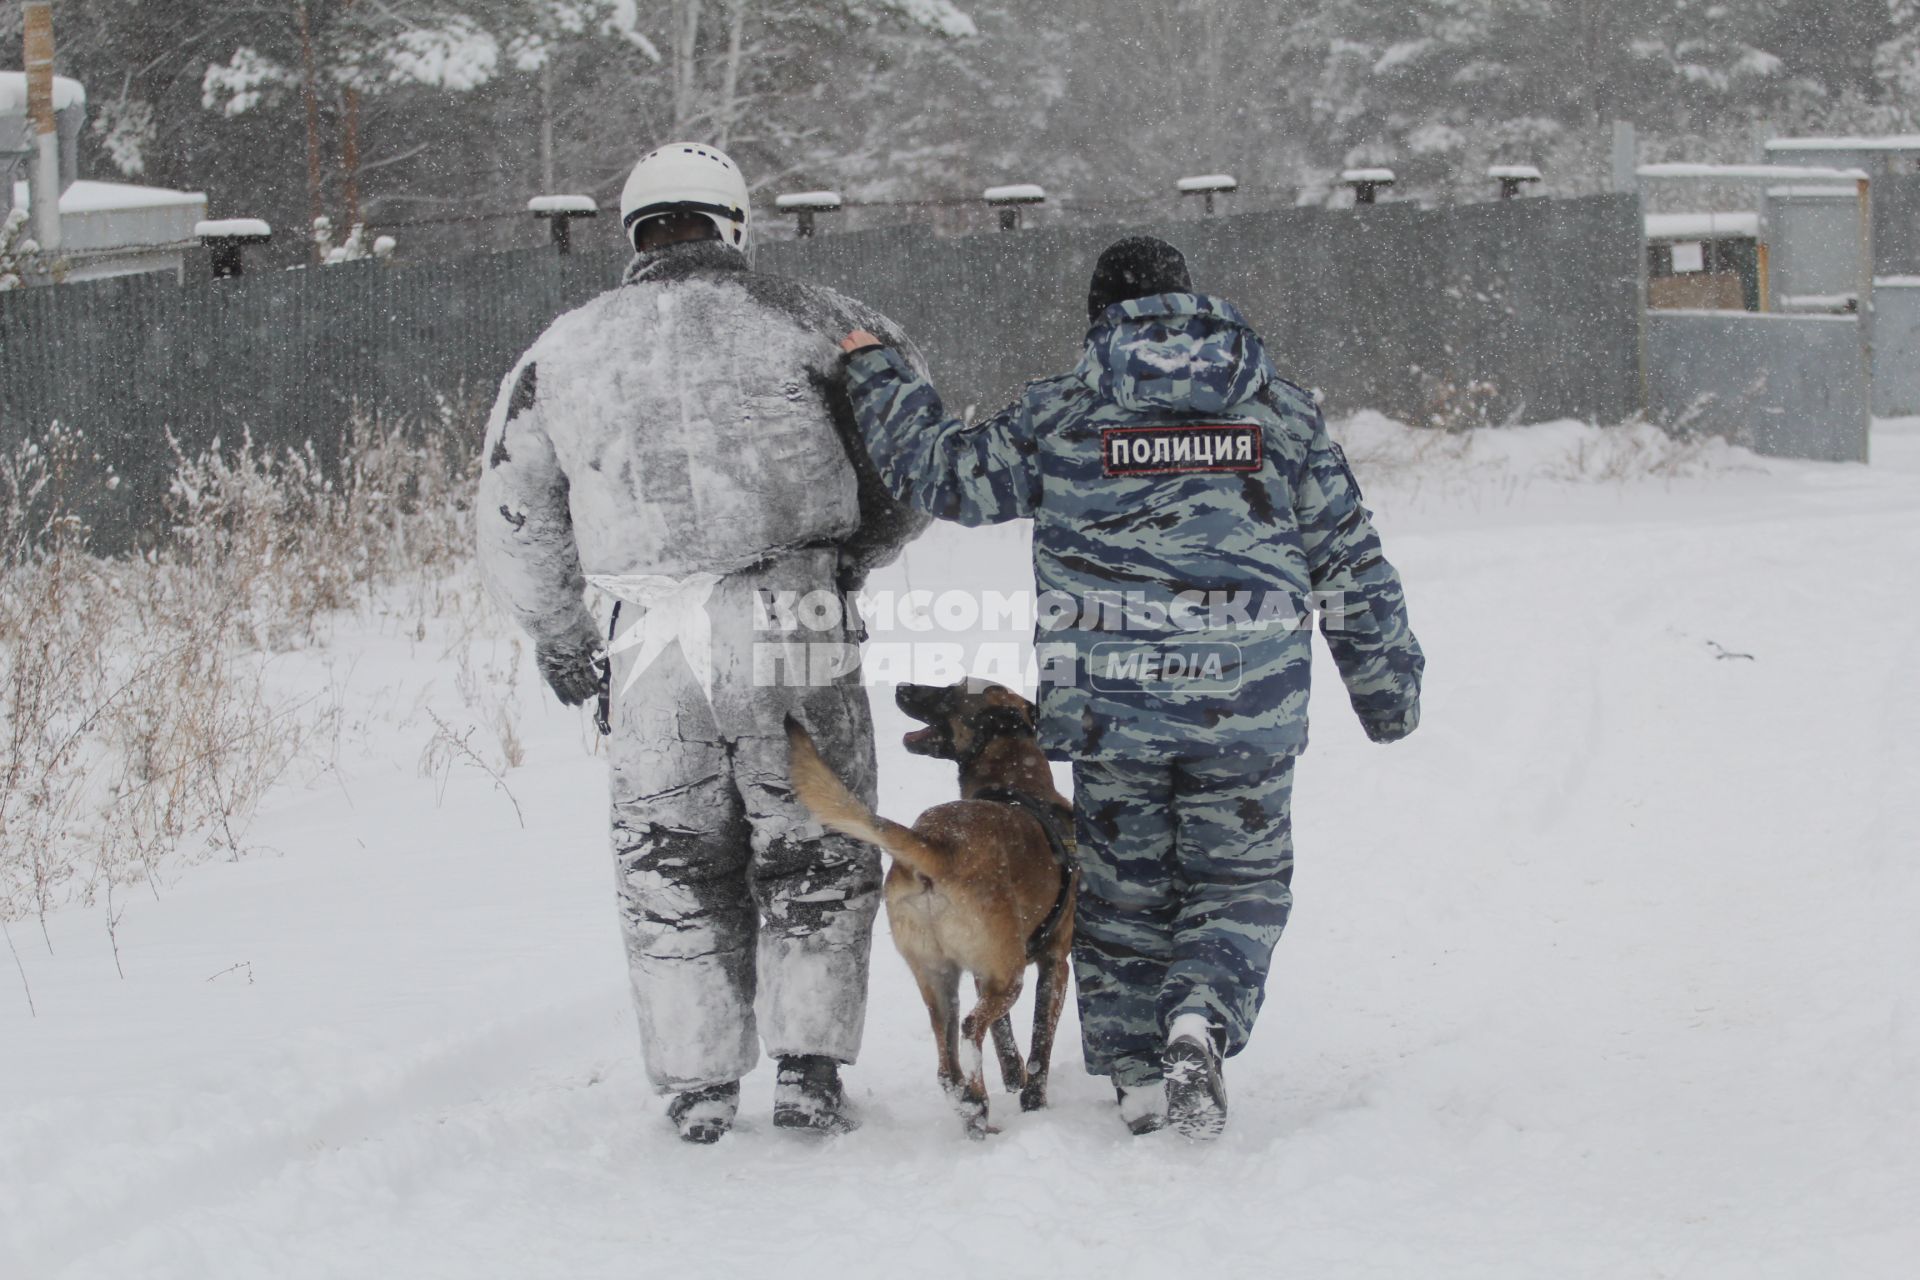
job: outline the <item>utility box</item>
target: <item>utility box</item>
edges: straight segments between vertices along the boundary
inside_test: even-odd
[[[1857,311],[1862,283],[1862,236],[1864,232],[1859,188],[1854,184],[1804,183],[1767,188],[1766,193],[1771,310],[1817,314],[1845,314]]]

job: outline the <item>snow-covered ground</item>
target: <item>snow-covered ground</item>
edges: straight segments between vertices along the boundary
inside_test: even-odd
[[[0,1277],[622,1277],[1052,1275],[1872,1278],[1911,1275],[1920,1249],[1920,864],[1920,420],[1878,424],[1872,468],[1773,463],[1561,426],[1421,445],[1370,419],[1347,432],[1431,659],[1423,729],[1393,749],[1366,743],[1323,662],[1312,749],[1297,776],[1298,904],[1255,1044],[1230,1066],[1234,1124],[1213,1148],[1125,1135],[1105,1089],[1079,1069],[1070,1014],[1052,1110],[1025,1116],[995,1098],[1003,1136],[970,1145],[933,1083],[933,1050],[907,972],[881,936],[866,1054],[849,1081],[869,1120],[858,1134],[821,1144],[771,1130],[767,1068],[750,1077],[741,1130],[711,1150],[679,1145],[641,1080],[623,982],[603,824],[604,783],[584,720],[541,699],[527,670],[514,699],[528,756],[506,786],[459,762],[423,779],[428,706],[460,706],[444,645],[380,623],[343,624],[331,660],[349,709],[337,769],[274,796],[252,830],[253,856],[182,872],[157,896],[119,898],[120,978],[99,908],[12,930],[38,1017],[0,956]],[[879,586],[1024,585],[1023,532],[940,529]],[[951,794],[951,768],[900,753],[901,719],[882,703],[883,809],[903,818]]]

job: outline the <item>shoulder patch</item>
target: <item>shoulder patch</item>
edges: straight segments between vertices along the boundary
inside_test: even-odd
[[[1242,473],[1259,471],[1264,464],[1264,430],[1258,423],[1227,423],[1128,427],[1108,427],[1101,430],[1102,474],[1112,477],[1199,473]]]

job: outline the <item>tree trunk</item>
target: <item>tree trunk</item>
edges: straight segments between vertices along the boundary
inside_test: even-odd
[[[557,190],[554,138],[552,53],[550,49],[539,73],[540,144],[541,194],[554,194]]]
[[[715,145],[725,151],[731,144],[731,135],[737,119],[739,102],[739,85],[743,59],[744,33],[755,0],[728,0],[728,48],[725,64]]]
[[[302,69],[302,94],[306,120],[307,179],[309,205],[307,232],[310,240],[313,224],[323,215],[322,200],[322,167],[316,61],[308,5],[302,0],[297,11],[301,47]]]
[[[685,139],[695,123],[699,93],[697,49],[704,0],[674,0],[673,51],[673,114],[675,139]]]
[[[343,90],[343,128],[342,151],[343,191],[346,216],[346,231],[350,234],[353,228],[361,224],[359,180],[360,154],[359,126],[360,122],[360,94],[350,85]],[[350,11],[356,6],[357,0],[344,0],[344,8]]]
[[[359,134],[360,97],[354,89],[344,89],[344,111],[342,161],[347,230],[361,223],[359,180],[360,155]]]

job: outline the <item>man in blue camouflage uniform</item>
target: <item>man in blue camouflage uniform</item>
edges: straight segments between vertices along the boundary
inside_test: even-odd
[[[973,427],[949,416],[936,390],[900,355],[862,331],[848,336],[850,393],[881,477],[894,494],[938,517],[973,526],[1032,517],[1035,578],[1040,593],[1041,739],[1051,757],[1073,760],[1082,884],[1074,956],[1087,1069],[1113,1078],[1129,1127],[1145,1133],[1167,1120],[1190,1138],[1214,1137],[1224,1125],[1226,1104],[1219,1060],[1245,1047],[1262,1000],[1267,969],[1291,908],[1290,792],[1294,760],[1306,745],[1311,618],[1316,612],[1355,711],[1374,742],[1396,742],[1417,727],[1423,656],[1409,626],[1398,575],[1384,557],[1351,471],[1310,395],[1279,376],[1256,335],[1229,301],[1192,292],[1184,260],[1173,246],[1145,237],[1118,242],[1102,256],[1091,287],[1085,356],[1072,373],[1030,384],[1014,404]]]

